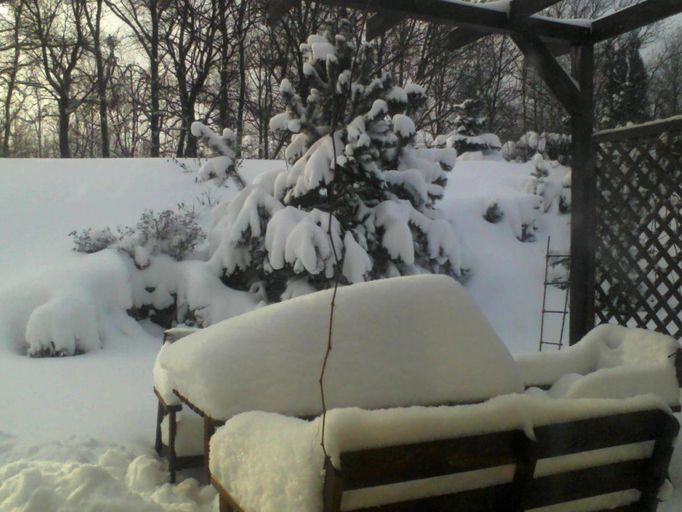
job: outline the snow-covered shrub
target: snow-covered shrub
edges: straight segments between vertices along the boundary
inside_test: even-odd
[[[440,135],[435,139],[434,144],[439,147],[443,147],[454,148],[460,155],[466,152],[480,152],[487,154],[501,149],[500,139],[494,134],[490,133],[482,133],[487,119],[482,113],[482,102],[477,99],[467,99],[463,103],[454,106],[458,114],[455,120],[455,127],[453,131],[446,135]]]
[[[541,154],[545,160],[555,160],[564,165],[568,165],[571,157],[571,136],[566,134],[543,132],[539,134],[533,131],[529,131],[522,136],[517,142],[509,141],[503,145],[501,153],[504,158],[508,161],[526,162],[532,159],[535,154]]]
[[[194,250],[205,238],[205,234],[197,223],[197,216],[194,210],[186,208],[181,204],[180,212],[165,210],[157,214],[150,210],[145,210],[137,224],[129,235],[120,240],[117,247],[131,256],[138,267],[143,268],[149,265],[149,259],[151,255],[165,254],[178,261],[182,260]]]
[[[504,218],[504,213],[500,207],[497,201],[493,201],[487,208],[483,216],[485,220],[491,223],[496,223],[500,221]]]
[[[442,196],[448,173],[457,161],[453,149],[416,149],[415,143],[416,128],[411,118],[426,102],[425,89],[410,82],[399,88],[388,73],[377,74],[373,45],[364,43],[356,49],[350,23],[341,19],[336,30],[310,36],[302,46],[305,57],[303,96],[285,78],[279,89],[286,111],[271,118],[270,129],[294,134],[284,154],[289,167],[261,175],[233,199],[216,207],[209,237],[210,264],[229,286],[265,292],[270,301],[328,287],[339,271],[343,284],[418,272],[438,272],[462,279],[467,271],[453,225],[439,217],[434,204]]]
[[[180,203],[178,212],[167,210],[157,213],[150,210],[144,211],[135,227],[118,227],[116,235],[109,227],[98,231],[88,228],[79,233],[75,231],[70,233],[74,240],[74,250],[78,252],[93,253],[109,247],[114,247],[130,255],[140,269],[149,266],[149,259],[151,255],[165,254],[178,261],[182,260],[188,255],[207,237],[197,223],[197,216],[193,209],[188,208]]]
[[[114,234],[110,228],[98,229],[88,228],[79,233],[75,231],[68,233],[74,240],[74,251],[89,254],[101,251],[109,247],[121,239],[120,229],[118,234]]]
[[[221,186],[228,178],[232,177],[242,189],[245,184],[237,170],[239,164],[237,158],[238,153],[236,136],[232,130],[226,128],[221,136],[199,121],[194,121],[191,126],[191,131],[192,135],[202,140],[217,155],[208,159],[200,168],[198,172],[198,177],[199,181],[203,181],[214,180],[217,185]]]

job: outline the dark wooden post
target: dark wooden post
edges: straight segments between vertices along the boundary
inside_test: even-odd
[[[593,81],[594,49],[592,44],[574,46],[572,56],[572,74],[576,81],[580,90],[578,108],[574,109],[571,117],[572,139],[572,180],[571,235],[570,340],[570,344],[574,344],[594,326],[595,310],[595,263],[596,241],[595,223],[596,217],[596,198],[595,151],[593,139],[594,117]]]

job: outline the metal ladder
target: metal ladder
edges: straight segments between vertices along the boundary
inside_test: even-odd
[[[549,281],[549,272],[550,264],[559,260],[570,258],[570,255],[560,254],[552,254],[550,249],[551,237],[548,236],[545,260],[545,268],[543,288],[543,298],[541,316],[539,351],[541,352],[545,346],[556,347],[557,351],[562,349],[569,302],[570,279],[563,281]],[[547,296],[548,286],[563,285],[565,286],[564,294],[565,293],[563,309],[547,309]],[[547,341],[545,338],[545,320],[547,315],[562,315],[561,320],[561,324],[559,336],[557,341]]]

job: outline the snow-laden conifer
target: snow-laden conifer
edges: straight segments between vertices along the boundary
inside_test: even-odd
[[[349,22],[342,20],[337,27],[309,37],[303,45],[305,82],[297,88],[286,78],[279,88],[285,111],[271,118],[270,129],[292,133],[292,139],[285,151],[286,168],[261,175],[229,202],[219,205],[214,212],[213,226],[209,234],[211,263],[227,284],[242,289],[265,290],[270,301],[328,287],[339,271],[342,283],[348,284],[391,276],[424,272],[438,272],[461,278],[468,269],[453,225],[439,217],[434,203],[442,196],[448,173],[457,161],[454,149],[415,148],[416,127],[411,117],[427,102],[424,88],[410,82],[399,87],[388,73],[377,73],[373,47],[366,42],[356,47]]]
[[[454,122],[455,126],[453,131],[447,135],[441,135],[436,138],[435,145],[455,148],[459,155],[466,152],[479,152],[487,153],[501,149],[501,143],[497,135],[490,133],[483,133],[487,118],[483,115],[482,110],[483,106],[481,101],[477,99],[467,99],[460,104],[454,106],[457,112],[457,116]]]

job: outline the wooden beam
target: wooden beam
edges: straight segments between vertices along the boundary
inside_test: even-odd
[[[382,35],[386,32],[400,23],[404,18],[401,16],[390,15],[390,14],[377,13],[368,18],[366,24],[366,39],[370,41]]]
[[[562,0],[512,0],[510,7],[510,18],[515,19],[526,17],[539,12],[551,6],[560,2]]]
[[[484,4],[475,4],[462,2],[451,2],[447,0],[315,0],[321,4],[380,13],[461,27],[506,34],[512,33],[516,30],[506,11],[499,10],[489,7]],[[591,34],[591,28],[541,17],[531,17],[526,22],[527,27],[540,37],[546,37],[553,40],[563,40],[576,43],[588,41]]]
[[[521,32],[510,35],[524,55],[528,63],[535,68],[539,75],[568,112],[573,116],[580,114],[580,100],[581,92],[574,79],[559,63],[545,44],[535,35],[529,32]]]
[[[512,23],[517,23],[525,20],[531,15],[559,2],[561,0],[512,0],[510,7],[510,11],[509,18]],[[451,50],[455,50],[476,42],[490,33],[489,31],[473,29],[456,28],[447,35],[446,47]]]
[[[449,33],[446,37],[446,48],[450,50],[457,50],[475,42],[488,35],[490,35],[490,32],[486,31],[471,29],[460,28],[458,27],[449,32]]]
[[[596,203],[595,144],[592,136],[594,120],[594,52],[593,45],[584,45],[573,48],[572,72],[578,83],[580,90],[576,111],[571,118],[572,139],[571,190],[572,198],[570,264],[570,310],[569,341],[572,346],[593,328],[595,321],[595,305]]]
[[[288,13],[288,11],[300,5],[301,0],[268,0],[268,22],[272,25],[278,22],[282,17]]]
[[[599,42],[625,33],[642,27],[661,20],[676,14],[682,12],[682,0],[646,0],[637,4],[622,9],[616,12],[593,21],[592,26],[592,42]]]

